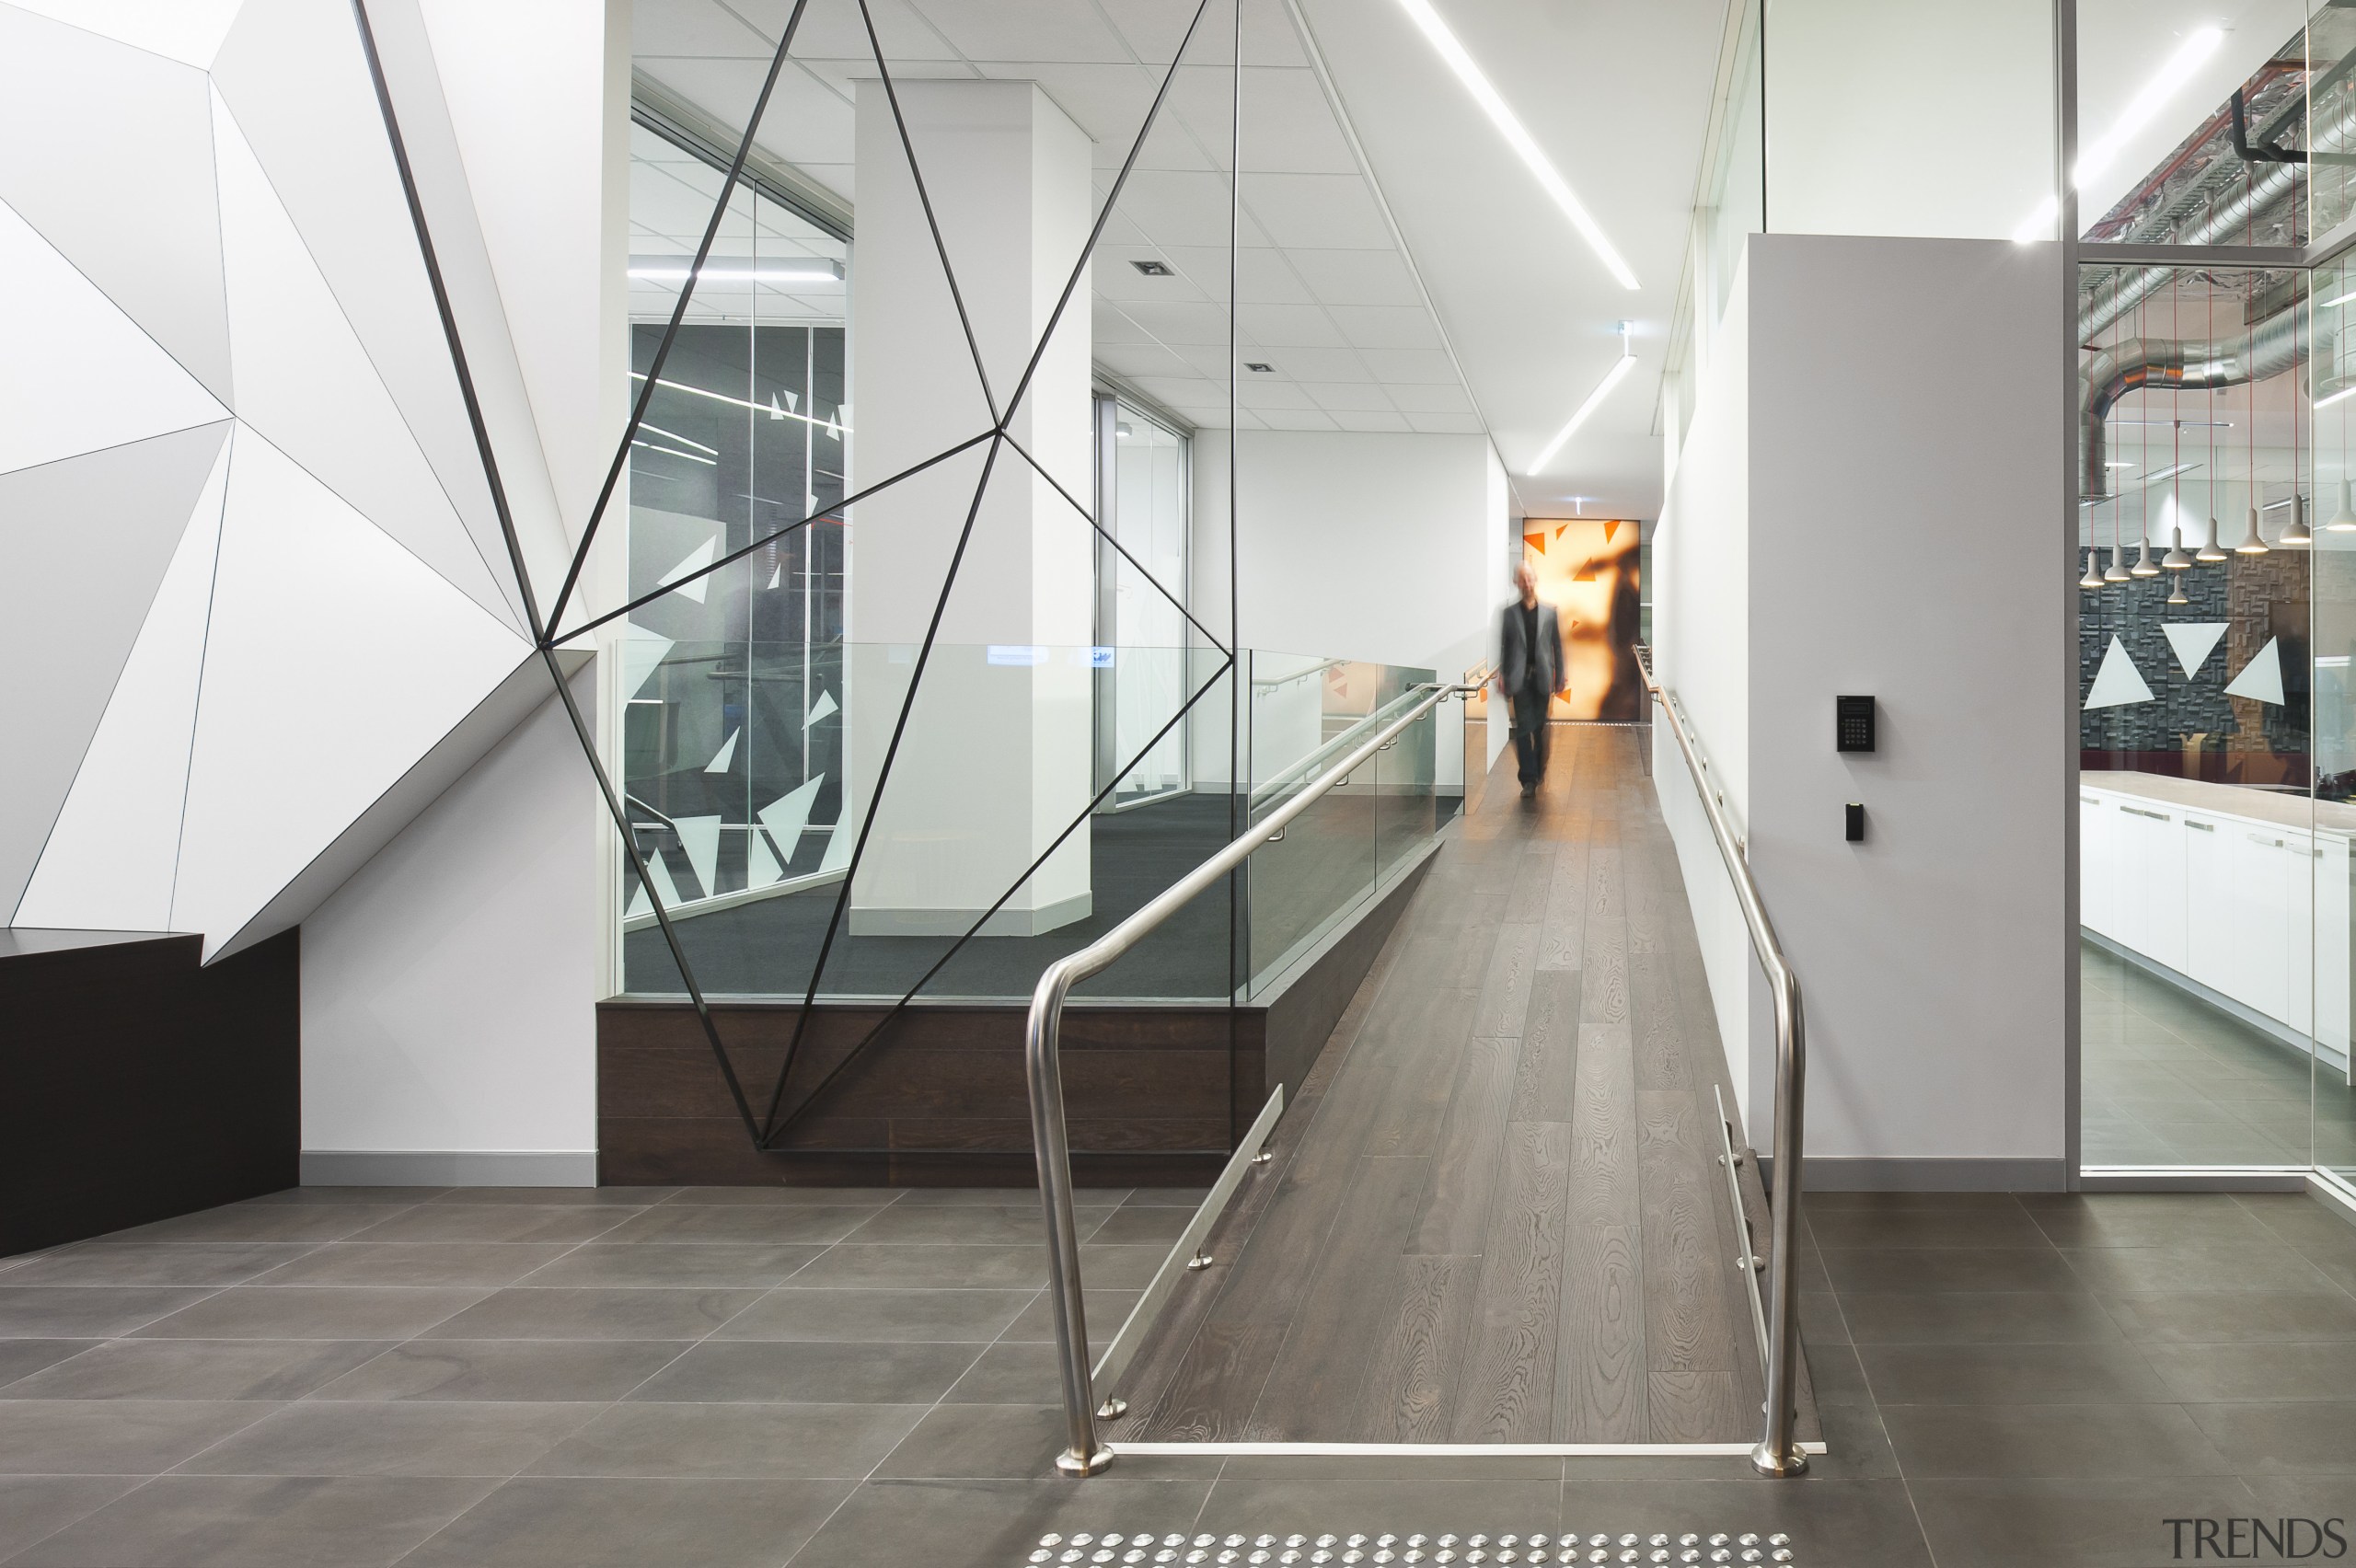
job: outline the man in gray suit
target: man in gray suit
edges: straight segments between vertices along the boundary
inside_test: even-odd
[[[1539,601],[1532,570],[1526,560],[1516,569],[1519,602],[1507,606],[1502,620],[1497,685],[1509,705],[1522,798],[1534,797],[1546,771],[1548,747],[1547,718],[1552,697],[1567,690],[1567,673],[1555,608]]]

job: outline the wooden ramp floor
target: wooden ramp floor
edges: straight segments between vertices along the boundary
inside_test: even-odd
[[[1131,1412],[1107,1429],[1114,1440],[1602,1444],[1754,1441],[1759,1434],[1762,1380],[1713,1118],[1725,1067],[1681,879],[1640,753],[1643,729],[1557,727],[1551,774],[1538,800],[1520,800],[1507,751],[1478,811],[1456,828],[1281,1124],[1272,1164],[1251,1176],[1210,1242],[1215,1265],[1184,1282],[1122,1388]]]

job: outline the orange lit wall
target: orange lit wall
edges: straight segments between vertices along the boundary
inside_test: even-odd
[[[1639,525],[1632,520],[1524,519],[1524,555],[1536,574],[1539,598],[1555,608],[1565,641],[1570,691],[1553,704],[1552,717],[1567,720],[1634,721],[1642,719],[1643,691],[1634,652],[1640,630]]]

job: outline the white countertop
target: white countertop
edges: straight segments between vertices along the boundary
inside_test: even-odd
[[[2082,788],[2131,796],[2178,808],[2234,816],[2297,831],[2313,828],[2340,835],[2356,835],[2356,804],[2310,800],[2307,796],[2134,771],[2082,772]]]

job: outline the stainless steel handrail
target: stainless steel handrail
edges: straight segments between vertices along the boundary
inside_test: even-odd
[[[1281,836],[1287,825],[1323,794],[1446,699],[1478,688],[1436,683],[1424,699],[1306,785],[1294,797],[1087,947],[1049,964],[1037,983],[1026,1021],[1025,1046],[1034,1135],[1045,1216],[1061,1378],[1068,1427],[1069,1445],[1055,1462],[1058,1470],[1072,1477],[1094,1474],[1110,1464],[1113,1455],[1096,1443],[1094,1395],[1079,1269],[1076,1220],[1059,1057],[1060,1016],[1072,986],[1103,970],[1187,903],[1241,865],[1254,850]]]
[[[1684,758],[1718,849],[1729,873],[1752,944],[1773,996],[1777,1054],[1772,1182],[1773,1267],[1766,1371],[1765,1430],[1750,1458],[1756,1470],[1769,1476],[1795,1476],[1807,1470],[1807,1460],[1796,1437],[1797,1283],[1796,1246],[1806,1055],[1800,986],[1782,950],[1748,863],[1746,847],[1727,820],[1721,794],[1710,783],[1688,727],[1671,695],[1655,679],[1646,649],[1637,658],[1650,698],[1660,705]]]

